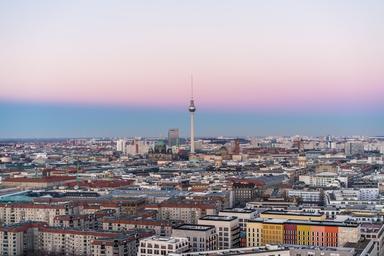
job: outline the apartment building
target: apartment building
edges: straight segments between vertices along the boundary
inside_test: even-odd
[[[343,189],[337,190],[327,191],[325,195],[326,195],[327,204],[330,205],[342,208],[346,208],[347,206],[351,206],[365,204],[363,205],[373,204],[371,205],[379,204],[379,193],[377,188],[367,188],[365,189]]]
[[[239,221],[237,217],[231,216],[208,215],[199,219],[198,222],[199,225],[211,225],[215,226],[218,237],[218,249],[225,249],[238,248],[240,245],[240,230]]]
[[[35,241],[38,240],[38,230],[39,224],[25,224],[21,225],[5,226],[0,227],[0,255],[18,256],[26,254],[26,252],[35,251]]]
[[[378,187],[374,187],[372,188],[360,188],[359,191],[359,200],[364,201],[373,201],[378,199],[380,195],[379,193],[379,189]]]
[[[120,201],[121,205],[121,213],[123,214],[130,215],[134,215],[143,210],[144,208],[145,203],[145,199],[143,198],[119,198],[118,200]]]
[[[299,177],[299,181],[303,182],[307,185],[314,187],[327,187],[332,186],[343,187],[347,187],[348,185],[348,177],[344,176],[340,176],[336,173],[330,172],[323,172],[313,175],[300,175]]]
[[[135,215],[143,210],[145,204],[145,200],[142,198],[114,198],[110,201],[97,201],[93,202],[94,204],[99,205],[101,210],[104,209],[112,209],[116,210],[116,214],[120,215]]]
[[[217,250],[217,245],[218,239],[215,226],[211,225],[184,224],[177,227],[172,230],[172,237],[184,237],[188,238],[189,243],[191,252],[197,252],[211,250]]]
[[[110,217],[101,219],[101,223],[103,230],[114,231],[121,231],[133,229],[137,228],[140,229],[149,229],[154,230],[155,234],[159,236],[171,236],[172,232],[172,226],[171,222],[162,220],[147,219],[135,218],[119,218]]]
[[[184,237],[165,237],[154,236],[145,238],[140,241],[138,252],[137,256],[147,256],[168,255],[171,253],[183,253],[189,251],[189,246],[188,239]]]
[[[99,238],[92,241],[92,255],[95,256],[115,256],[119,255],[124,256],[135,256],[137,248],[135,240],[133,237],[126,238],[122,237],[123,238]]]
[[[178,220],[182,221],[186,223],[197,224],[199,219],[199,218],[203,217],[207,215],[213,215],[217,214],[216,205],[212,203],[207,202],[207,203],[190,200],[174,201],[176,200],[168,200],[170,201],[165,201],[159,204],[157,207],[159,218],[163,220]]]
[[[94,214],[83,214],[81,215],[63,215],[55,216],[53,226],[56,227],[68,228],[87,229],[97,229],[99,225],[98,217]]]
[[[109,256],[132,256],[136,255],[137,233],[126,234],[122,233],[101,231],[87,231],[70,229],[66,229],[49,227],[44,224],[38,223],[24,223],[0,228],[0,255],[19,256],[29,253],[34,253],[44,255],[52,254],[61,255],[86,255]]]
[[[379,256],[384,255],[384,224],[374,223],[362,223],[361,226],[360,230],[361,234],[361,237],[368,240],[369,239],[373,241],[375,248],[376,246],[377,255],[375,256]]]
[[[233,192],[231,191],[216,191],[214,192],[202,192],[190,194],[186,196],[186,199],[195,201],[200,202],[207,202],[216,204],[216,209],[221,209],[232,208],[233,206],[233,200],[232,196]]]
[[[233,182],[232,187],[234,202],[234,206],[243,206],[248,202],[252,201],[260,195],[260,191],[258,185],[259,184],[249,183],[243,183],[237,182],[239,183],[234,183]]]
[[[8,204],[4,203],[0,203],[0,221],[6,224],[11,224],[29,221],[44,222],[48,223],[50,225],[54,225],[54,220],[56,216],[65,215],[79,215],[79,208],[71,203],[65,203],[59,204],[51,203],[53,204],[45,203],[47,204],[25,203],[12,203]]]
[[[282,244],[305,245],[319,246],[334,247],[343,246],[348,242],[358,242],[360,238],[360,224],[349,224],[342,222],[320,221],[305,221],[281,219],[261,219],[261,218],[247,223],[247,246],[260,246],[268,244]]]
[[[112,247],[104,250],[96,250],[102,255],[110,251],[114,251],[114,252],[131,250],[129,255],[135,255],[136,251],[136,241],[133,236],[128,238],[117,233],[113,233],[102,231],[88,231],[60,229],[47,227],[39,228],[39,241],[40,239],[39,250],[41,251],[58,254],[79,255],[94,255],[93,241],[100,239],[113,239]],[[95,247],[99,248],[97,242]],[[114,244],[118,248],[113,248]]]
[[[303,203],[311,203],[316,204],[321,203],[323,199],[323,195],[322,191],[310,190],[289,190],[287,194],[288,197],[293,197],[300,198]]]

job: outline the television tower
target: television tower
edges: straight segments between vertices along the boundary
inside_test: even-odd
[[[193,154],[195,153],[195,135],[194,118],[194,113],[196,110],[194,103],[193,92],[193,76],[191,76],[191,98],[189,107],[190,117],[190,153]]]

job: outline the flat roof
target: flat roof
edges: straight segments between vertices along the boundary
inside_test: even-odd
[[[226,249],[220,250],[206,251],[200,252],[176,253],[172,253],[169,255],[186,256],[204,256],[235,255],[251,255],[261,253],[287,251],[290,249],[279,246],[275,245],[276,246],[262,247],[250,247],[240,248]]]
[[[229,208],[219,211],[222,212],[237,213],[252,213],[257,211],[255,209],[251,209],[237,208]]]
[[[254,220],[249,220],[249,222],[256,222],[261,223],[259,222],[266,223],[286,224],[297,224],[302,225],[321,226],[338,226],[347,227],[359,227],[360,225],[361,224],[350,223],[331,221],[305,221],[297,220],[279,219],[275,219],[267,218],[269,219],[263,218],[258,218]]]
[[[17,182],[22,183],[26,182],[31,183],[39,183],[58,182],[63,181],[76,180],[76,177],[74,176],[48,176],[46,177],[25,177],[7,178],[3,179],[3,182]]]
[[[267,210],[261,213],[262,214],[281,215],[286,215],[303,216],[308,216],[319,217],[324,215],[324,214],[308,212],[301,212],[285,211],[271,210]]]
[[[237,219],[237,217],[233,216],[228,216],[212,215],[207,215],[199,219],[202,220],[219,221],[231,221]]]
[[[175,228],[172,229],[177,230],[185,230],[202,231],[206,231],[211,229],[215,229],[215,226],[211,225],[207,225],[189,224],[183,224]]]
[[[187,240],[187,238],[181,237],[164,237],[156,236],[156,235],[154,236],[145,238],[139,241],[143,242],[154,241],[159,241],[171,243],[177,243],[184,240]]]

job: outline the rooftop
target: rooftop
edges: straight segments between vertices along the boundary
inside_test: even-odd
[[[261,213],[262,214],[279,215],[287,215],[302,216],[306,216],[319,217],[324,215],[320,213],[310,212],[298,212],[278,210],[267,210]]]
[[[251,209],[237,208],[229,208],[219,211],[221,212],[236,213],[252,213],[257,211],[255,209]]]
[[[227,216],[211,215],[207,215],[199,219],[202,220],[219,221],[232,221],[238,218],[234,216]]]
[[[187,240],[187,238],[181,237],[167,237],[153,236],[151,237],[145,238],[140,241],[142,242],[146,242],[155,241],[171,243],[178,243],[183,240]]]
[[[179,226],[173,229],[176,230],[188,230],[201,231],[205,231],[216,228],[212,225],[205,225],[189,224],[183,224]]]
[[[41,183],[54,182],[65,181],[74,180],[77,178],[74,176],[49,176],[47,177],[36,177],[32,178],[28,177],[7,178],[2,181],[5,182],[17,182],[22,183],[26,182],[31,183]]]
[[[258,218],[254,220],[249,220],[249,222],[260,222],[267,223],[286,224],[306,225],[315,226],[328,226],[343,227],[347,227],[356,228],[360,226],[360,224],[331,221],[306,221],[298,220],[278,219],[274,219],[268,218],[270,219],[262,218]]]
[[[200,256],[205,256],[232,255],[256,255],[259,253],[265,255],[262,253],[280,251],[286,251],[290,249],[288,249],[280,246],[274,245],[276,246],[255,247],[242,248],[230,249],[219,250],[200,252],[192,252],[179,254],[173,253],[170,254],[170,256],[195,256],[193,255]]]

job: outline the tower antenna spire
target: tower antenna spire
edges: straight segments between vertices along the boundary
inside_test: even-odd
[[[191,92],[191,99],[193,100],[194,99],[193,88],[193,75],[192,73],[190,78],[191,80],[190,79]]]

